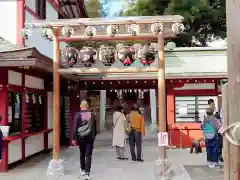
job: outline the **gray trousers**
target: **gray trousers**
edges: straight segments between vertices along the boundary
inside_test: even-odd
[[[116,152],[118,157],[123,158],[124,158],[124,148],[122,147],[116,146]]]

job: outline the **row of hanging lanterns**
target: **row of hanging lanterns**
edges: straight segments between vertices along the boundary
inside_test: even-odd
[[[42,97],[39,95],[31,94],[33,95],[31,95],[27,93],[25,93],[25,102],[28,103],[30,102],[30,97],[32,100],[33,104],[36,104],[38,100],[39,104],[42,104]]]
[[[67,47],[61,51],[61,64],[65,67],[73,67],[75,64],[80,63],[84,64],[86,67],[90,67],[98,60],[104,64],[106,66],[111,66],[117,59],[121,62],[122,62],[124,66],[129,66],[135,62],[137,60],[139,60],[142,65],[147,66],[151,65],[157,57],[157,54],[154,47],[150,44],[147,44],[143,46],[140,44],[136,44],[132,46],[126,46],[123,44],[117,44],[116,48],[111,46],[106,45],[102,45],[98,50],[92,47],[86,46],[85,45],[82,49],[78,50],[72,47]]]
[[[161,33],[163,31],[164,27],[164,23],[162,22],[159,22],[155,23],[150,26],[150,31],[153,33],[151,34],[157,35]],[[130,35],[135,36],[139,35],[141,30],[140,26],[137,24],[134,23],[129,25],[128,24],[127,31]],[[111,37],[113,37],[118,34],[119,30],[119,29],[118,25],[110,25],[106,27],[106,33]],[[90,36],[90,37],[98,35],[97,32],[98,32],[96,27],[94,26],[89,26],[85,27],[85,36]],[[178,34],[184,31],[184,25],[181,23],[173,23],[171,28],[173,33]],[[62,30],[62,35],[68,37],[72,36],[74,33],[74,29],[70,27],[63,27]]]
[[[20,94],[18,93],[16,93],[14,97],[14,102],[18,104],[20,103]],[[9,101],[11,101],[12,95],[10,92],[8,95]]]
[[[163,31],[164,27],[164,23],[162,22],[158,22],[151,24],[150,29],[151,33],[155,35],[157,35]],[[134,24],[127,25],[127,30],[130,35],[135,36],[139,35],[141,30],[140,26],[138,24],[132,23]],[[119,30],[119,26],[117,25],[110,25],[106,27],[106,33],[111,37],[113,37],[118,34]],[[97,28],[97,26],[86,26],[85,29],[84,34],[89,37],[96,36],[98,31]],[[73,27],[69,27],[67,26],[61,28],[62,34],[62,36],[69,37],[70,37],[75,34],[74,33],[75,31]],[[173,23],[171,28],[173,33],[178,34],[184,31],[184,25],[181,23],[176,22],[178,23]],[[46,27],[48,28],[43,28],[42,35],[43,37],[47,39],[51,39],[53,35],[52,32],[51,28],[50,28]],[[31,30],[28,28],[24,28],[21,32],[22,37],[26,39],[32,34]]]
[[[125,95],[131,93],[135,93],[137,94],[139,99],[144,99],[144,92],[148,92],[148,90],[146,89],[142,90],[144,89],[124,89],[120,90],[110,90],[111,93],[113,91],[117,93],[118,100],[119,98],[120,100],[123,99],[124,96],[127,96]]]
[[[120,91],[126,93],[134,93],[132,92],[137,93],[141,91],[142,92],[149,92],[149,89],[119,89],[121,90],[114,89],[116,90],[111,89],[110,92],[119,92]]]
[[[140,82],[138,81],[133,81],[135,82],[131,81],[127,80],[127,81],[123,81],[124,85],[125,83],[126,82],[127,84],[132,83],[136,83],[136,84]],[[154,80],[147,80],[149,81],[144,81],[145,85],[147,83],[151,83],[155,84],[157,82]],[[107,82],[101,81],[101,84],[113,84],[113,82],[111,81],[105,81]],[[95,81],[91,82],[92,81],[88,82],[84,82],[85,85],[92,84],[96,84],[96,82]],[[119,84],[121,84],[121,81],[116,82]],[[145,90],[143,91],[147,91],[149,90]]]

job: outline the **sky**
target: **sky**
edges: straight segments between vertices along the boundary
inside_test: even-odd
[[[108,8],[108,16],[106,17],[112,17],[119,13],[127,2],[131,0],[100,0],[100,1],[107,10]]]

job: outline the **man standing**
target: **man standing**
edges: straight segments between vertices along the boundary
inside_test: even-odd
[[[132,110],[129,114],[129,118],[128,116],[131,126],[132,130],[129,135],[129,139],[130,151],[132,157],[132,161],[134,162],[138,161],[139,162],[143,162],[142,155],[142,137],[145,136],[145,132],[144,119],[142,115],[140,114],[139,105],[135,104],[134,104],[132,108]],[[135,146],[137,150],[137,157],[135,151],[135,150]]]

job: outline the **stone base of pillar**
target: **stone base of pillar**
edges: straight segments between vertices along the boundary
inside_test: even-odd
[[[59,159],[60,160],[56,160],[52,159],[49,163],[47,170],[47,175],[51,176],[55,176],[58,177],[64,175],[64,169],[63,160]]]
[[[165,163],[161,160],[158,159],[156,162],[155,171],[155,175],[156,179],[161,180],[191,180],[191,179],[185,168],[182,164],[172,164],[165,160]]]

